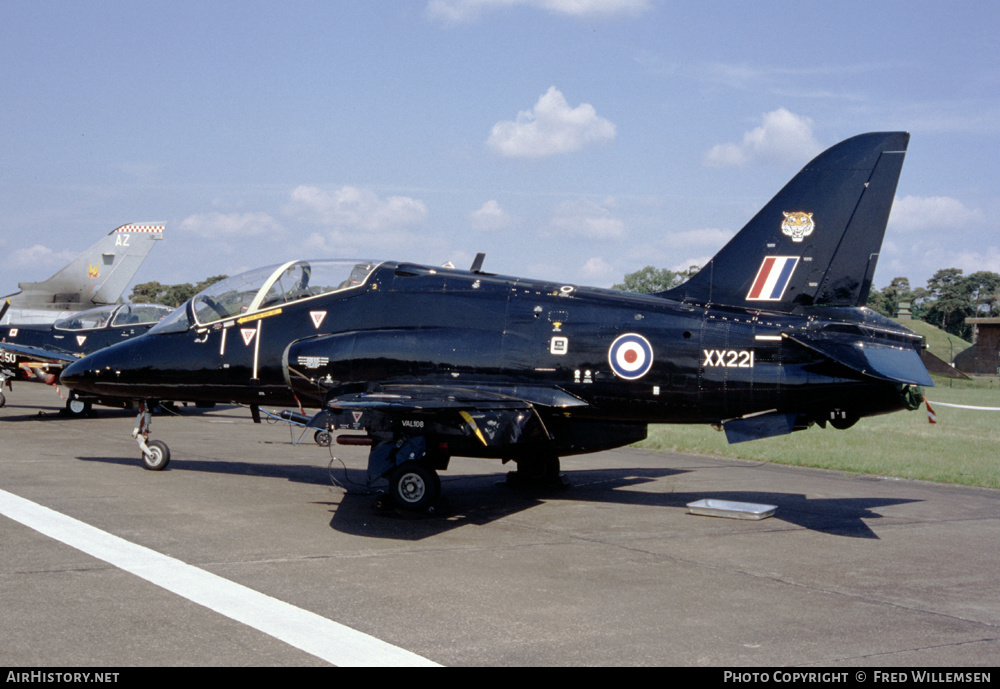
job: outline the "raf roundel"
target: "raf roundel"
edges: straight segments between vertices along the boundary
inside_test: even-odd
[[[647,339],[640,335],[631,333],[619,336],[610,346],[608,355],[609,363],[616,376],[628,380],[636,380],[647,374],[653,364],[653,348]]]

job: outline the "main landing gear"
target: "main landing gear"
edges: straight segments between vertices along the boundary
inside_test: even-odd
[[[396,436],[387,434],[374,439],[369,455],[368,472],[369,486],[380,479],[388,481],[388,489],[376,499],[375,507],[379,510],[390,510],[394,508],[401,508],[407,511],[431,514],[437,510],[441,492],[441,482],[437,471],[448,468],[449,454],[438,449],[430,449],[433,445],[428,438],[420,436]]]
[[[92,409],[92,403],[82,400],[76,397],[71,393],[69,398],[66,403],[63,412],[66,415],[74,418],[78,418],[86,416],[90,414]]]
[[[417,461],[407,461],[395,468],[388,476],[389,488],[389,494],[394,503],[409,510],[432,513],[441,491],[441,484],[440,479],[436,471]]]
[[[513,486],[535,489],[542,488],[565,487],[560,472],[560,460],[557,454],[545,452],[516,459],[517,471],[508,473],[508,483]]]
[[[381,478],[388,482],[387,490],[376,499],[375,507],[379,510],[401,509],[410,512],[433,514],[441,505],[441,481],[437,471],[447,469],[449,457],[446,452],[436,448],[439,444],[430,438],[420,437],[396,437],[375,443],[369,456],[369,485]],[[537,490],[567,487],[560,471],[560,458],[555,452],[542,450],[516,458],[517,470],[507,474],[507,485],[518,489]]]
[[[166,468],[170,460],[170,450],[164,442],[157,440],[148,440],[149,431],[151,423],[151,414],[149,410],[149,401],[140,401],[138,407],[139,411],[137,419],[137,425],[132,434],[138,443],[142,454],[143,467],[148,470],[155,471],[160,471]]]

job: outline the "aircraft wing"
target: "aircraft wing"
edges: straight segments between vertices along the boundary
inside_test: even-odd
[[[78,358],[70,354],[36,347],[3,342],[0,345],[0,352],[12,355],[27,362],[37,362],[41,364],[60,365],[67,365],[78,360]],[[5,361],[9,357],[4,357]]]
[[[366,430],[378,446],[401,434],[423,435],[429,433],[446,440],[449,447],[463,446],[488,455],[505,456],[505,449],[524,444],[553,439],[537,407],[565,408],[586,406],[587,402],[556,387],[534,386],[501,386],[482,388],[466,388],[414,383],[384,386],[376,391],[338,394],[328,400],[324,409],[309,422],[309,427]],[[369,468],[369,476],[377,478],[390,468],[379,451],[373,453]]]
[[[327,408],[342,410],[375,410],[391,414],[404,414],[424,411],[447,410],[472,410],[529,409],[535,406],[562,408],[586,406],[586,402],[557,387],[533,386],[505,386],[468,388],[420,384],[388,385],[375,392],[361,392],[338,395],[327,401]]]

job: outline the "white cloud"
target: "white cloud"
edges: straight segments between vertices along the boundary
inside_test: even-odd
[[[473,229],[483,231],[492,231],[504,229],[510,225],[512,221],[510,217],[500,206],[496,200],[488,200],[482,207],[470,214],[470,221]]]
[[[330,192],[314,186],[301,185],[292,191],[290,201],[285,208],[286,213],[304,221],[338,230],[358,229],[363,230],[383,230],[399,228],[421,222],[428,216],[428,209],[422,201],[408,197],[394,196],[382,199],[371,190],[350,186],[345,186]]]
[[[616,135],[615,124],[597,115],[593,106],[585,103],[574,108],[570,107],[562,93],[553,86],[541,96],[531,111],[523,111],[518,114],[516,121],[503,121],[495,124],[487,141],[489,147],[504,157],[536,158],[577,151],[590,144],[605,144],[613,141]]]
[[[603,205],[587,200],[566,201],[558,205],[554,211],[547,234],[564,237],[568,239],[581,238],[602,240],[623,238],[625,232],[625,226],[623,221],[613,216],[606,206],[614,205],[613,200],[606,200]]]
[[[515,6],[525,4],[525,0],[430,0],[427,5],[427,13],[433,19],[441,20],[449,24],[456,24],[471,21],[478,18],[482,13],[495,9]]]
[[[673,232],[664,232],[657,237],[655,241],[630,245],[624,251],[631,265],[639,266],[650,265],[686,274],[692,266],[702,267],[735,236],[733,231],[714,228],[699,229]]]
[[[982,270],[1000,272],[1000,253],[995,240],[998,235],[998,229],[990,214],[978,208],[970,208],[956,198],[942,196],[934,197],[919,197],[911,195],[895,199],[876,277],[876,284],[885,285],[893,276],[907,276],[913,286],[921,286],[938,270],[945,268],[960,268],[967,274]]]
[[[224,213],[214,212],[210,213],[192,215],[181,221],[179,228],[181,232],[188,232],[206,238],[228,239],[242,237],[256,237],[283,233],[281,225],[276,220],[266,213]]]
[[[658,246],[667,247],[671,249],[684,248],[689,249],[693,247],[704,248],[706,247],[713,250],[719,250],[734,236],[733,232],[720,229],[707,228],[703,229],[676,232],[667,232],[658,243]]]
[[[796,115],[783,107],[763,115],[763,124],[745,133],[741,143],[718,144],[705,154],[703,161],[707,167],[721,167],[742,165],[759,162],[769,162],[782,164],[806,162],[820,151],[821,147],[813,135],[813,123],[811,119]]]
[[[56,251],[44,245],[37,244],[30,247],[15,250],[4,260],[4,264],[12,268],[27,267],[61,268],[78,256],[76,251],[68,250]]]
[[[696,272],[705,266],[713,257],[713,255],[705,255],[701,256],[692,256],[675,264],[668,269],[685,275],[689,272]]]
[[[317,226],[317,230],[301,241],[302,249],[311,253],[335,256],[356,255],[371,255],[381,257],[391,254],[408,257],[419,253],[431,255],[442,252],[441,239],[420,231],[419,225],[429,214],[426,206],[421,200],[400,196],[381,198],[372,190],[350,186],[345,186],[331,191],[312,186],[302,185],[293,190],[284,211],[301,222]]]
[[[616,268],[601,257],[592,257],[585,262],[580,272],[583,279],[589,283],[599,283],[610,282],[614,280],[616,276]]]
[[[941,229],[980,229],[984,221],[984,214],[979,209],[969,209],[959,200],[949,197],[925,197],[908,196],[895,199],[889,220],[893,227],[906,231],[915,231]]]
[[[957,253],[954,259],[954,266],[963,269],[964,274],[968,275],[975,272],[982,271],[987,271],[1000,273],[1000,248],[994,245],[974,252],[964,251]]]
[[[578,16],[597,15],[638,14],[652,8],[651,0],[539,0],[533,4],[552,12]]]
[[[484,13],[494,10],[520,6],[543,10],[551,13],[579,17],[627,15],[635,16],[653,7],[650,0],[429,0],[427,7],[428,16],[452,24],[457,24],[475,20]]]

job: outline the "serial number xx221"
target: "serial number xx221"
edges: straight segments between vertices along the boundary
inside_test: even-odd
[[[703,366],[708,367],[721,367],[754,368],[754,354],[753,350],[703,350],[704,357]]]

